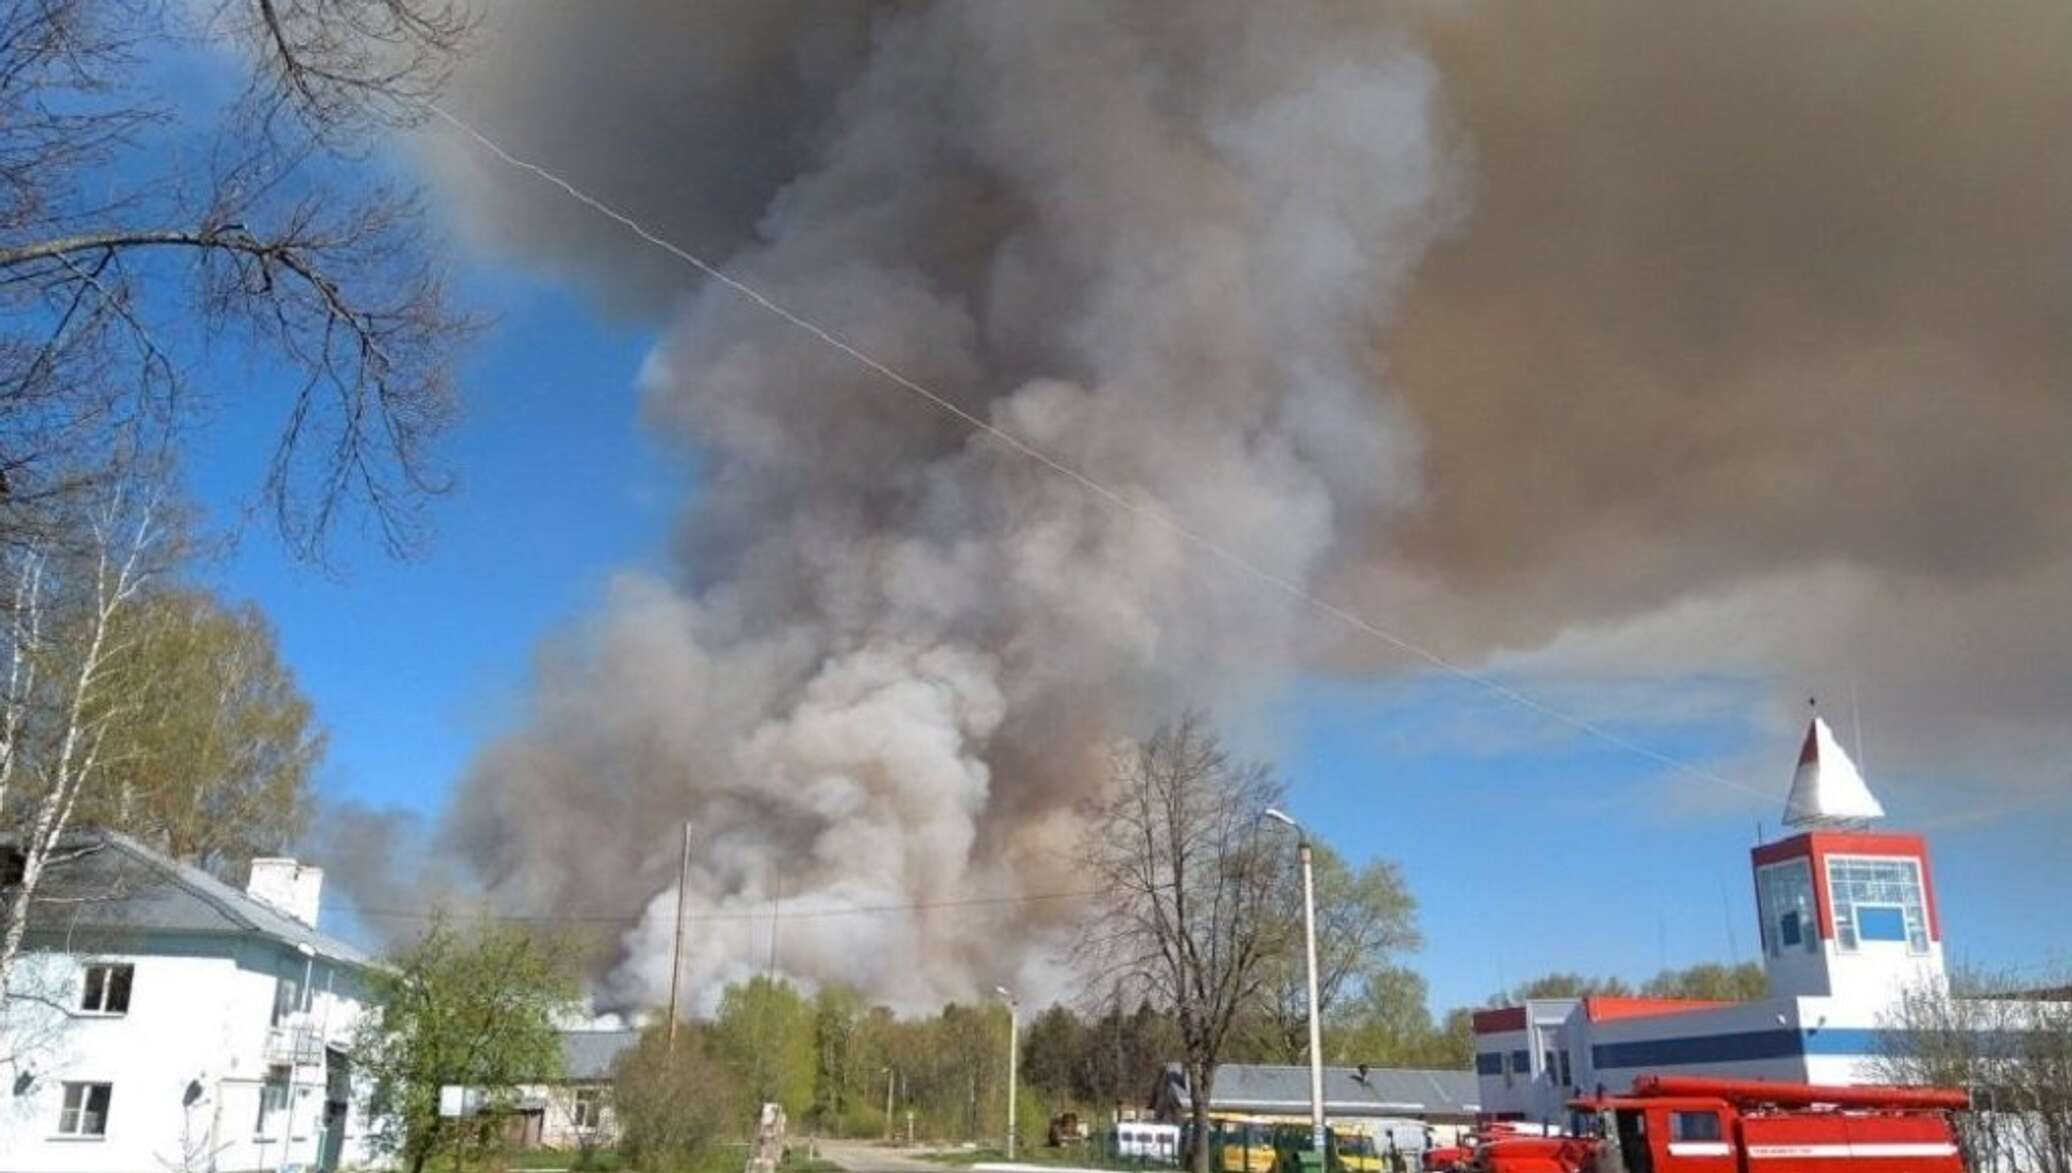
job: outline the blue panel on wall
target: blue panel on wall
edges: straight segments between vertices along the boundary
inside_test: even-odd
[[[1795,1030],[1781,1029],[1728,1034],[1602,1044],[1592,1047],[1593,1066],[1601,1070],[1748,1061],[1790,1057],[1804,1054],[1800,1033]]]
[[[1903,942],[1907,937],[1904,915],[1898,906],[1858,905],[1854,910],[1859,939],[1865,940]]]

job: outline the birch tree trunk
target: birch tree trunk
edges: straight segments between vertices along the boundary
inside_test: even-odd
[[[53,865],[67,858],[66,836],[80,800],[105,776],[103,749],[110,726],[127,716],[120,666],[128,647],[116,636],[117,622],[156,570],[163,540],[154,496],[134,506],[119,492],[91,517],[89,549],[76,558],[31,549],[18,559],[13,615],[7,629],[7,694],[0,701],[0,809],[16,874],[0,908],[0,1008],[9,994],[9,981],[28,931],[37,891]]]

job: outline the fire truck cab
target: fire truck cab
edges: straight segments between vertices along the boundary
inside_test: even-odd
[[[1573,1102],[1570,1135],[1506,1139],[1483,1145],[1473,1162],[1484,1173],[1965,1173],[1947,1112],[1967,1106],[1964,1092],[1938,1089],[1875,1087],[1833,1087],[1769,1082],[1643,1076],[1629,1096],[1599,1096]]]

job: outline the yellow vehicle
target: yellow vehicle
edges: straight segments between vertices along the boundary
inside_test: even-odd
[[[1210,1120],[1221,1173],[1273,1173],[1277,1157],[1274,1141],[1274,1122],[1264,1117],[1212,1113]]]
[[[1299,1133],[1295,1147],[1307,1148],[1309,1120],[1291,1116],[1223,1114],[1211,1114],[1211,1125],[1219,1156],[1214,1160],[1220,1173],[1276,1173],[1283,1133]],[[1332,1151],[1331,1168],[1347,1173],[1400,1173],[1418,1166],[1413,1152],[1404,1163],[1391,1163],[1390,1154],[1376,1138],[1374,1130],[1359,1123],[1333,1123],[1328,1125]]]
[[[1340,1126],[1331,1126],[1330,1131],[1340,1164],[1349,1173],[1390,1173],[1384,1156],[1378,1151],[1373,1136],[1365,1130]]]

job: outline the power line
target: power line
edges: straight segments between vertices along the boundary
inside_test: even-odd
[[[593,196],[543,166],[514,155],[472,125],[434,103],[427,110],[509,166],[535,176],[746,299],[989,438],[1079,486],[1110,507],[1150,521],[1234,569],[1334,619],[1446,673],[1583,734],[1698,779],[1769,799],[1775,796],[1637,742],[1588,720],[1555,708],[1497,680],[1468,669],[1402,635],[1379,626],[1354,612],[1319,598],[1298,583],[1254,563],[1207,534],[1186,525],[1149,493],[1128,494],[1109,486],[980,417],[709,262],[647,228],[640,221]]]
[[[1006,906],[1070,899],[1082,899],[1111,894],[1103,889],[1013,896],[922,901],[898,904],[843,906],[796,909],[788,907],[781,909],[781,916],[789,920],[818,919],[857,915],[883,915],[926,910]],[[645,912],[626,913],[488,914],[480,918],[502,923],[551,924],[576,923],[633,924],[645,919]],[[326,910],[375,919],[426,921],[448,917],[455,920],[478,919],[465,912],[443,912],[438,910],[369,908],[347,903],[324,903]],[[758,921],[772,917],[772,911],[741,911],[683,914],[684,922]]]

